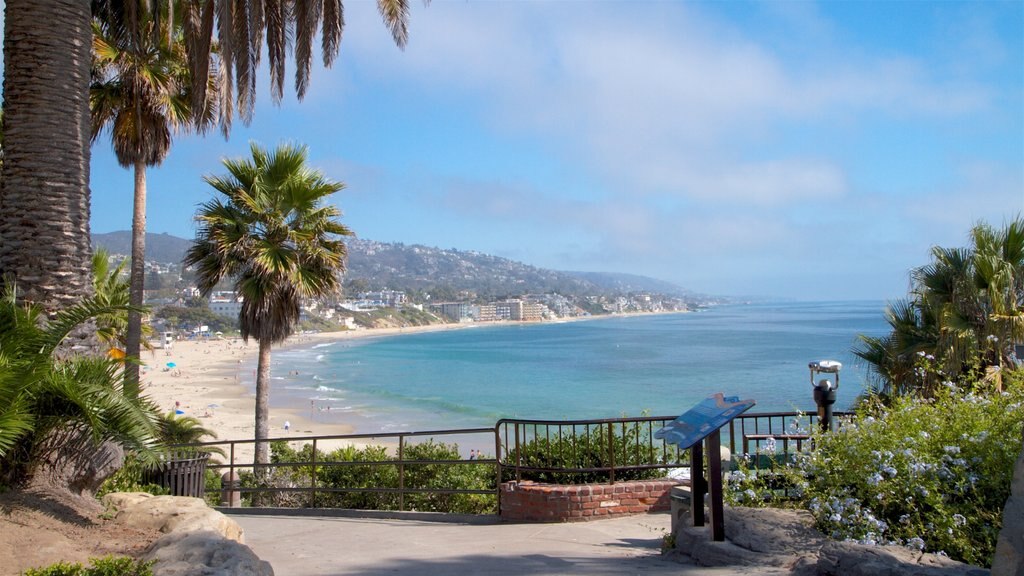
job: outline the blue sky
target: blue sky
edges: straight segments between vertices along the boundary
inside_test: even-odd
[[[201,175],[222,172],[220,159],[246,155],[250,139],[271,147],[286,140],[309,145],[311,164],[348,187],[332,198],[345,213],[343,221],[362,238],[487,252],[535,265],[566,270],[621,271],[657,277],[703,293],[821,299],[890,299],[905,296],[910,268],[926,263],[931,245],[964,246],[969,228],[981,219],[997,225],[1024,212],[1024,2],[531,2],[439,1],[411,6],[409,46],[402,52],[394,46],[372,2],[349,0],[340,58],[331,70],[315,69],[308,96],[299,104],[290,93],[277,108],[263,83],[251,126],[237,122],[228,142],[217,134],[179,137],[166,163],[149,171],[148,231],[191,237],[196,206],[211,197]],[[119,167],[105,138],[92,149],[93,232],[130,229],[132,175]]]

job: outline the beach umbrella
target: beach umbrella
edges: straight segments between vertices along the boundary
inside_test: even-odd
[[[172,362],[165,363],[167,368],[174,368],[176,367],[176,363]]]

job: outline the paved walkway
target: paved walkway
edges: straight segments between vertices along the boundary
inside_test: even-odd
[[[245,529],[245,541],[259,557],[272,563],[276,576],[392,575],[441,576],[468,575],[505,576],[536,575],[624,575],[723,576],[737,574],[763,576],[779,572],[757,569],[697,567],[680,558],[660,555],[661,538],[669,531],[670,519],[667,513],[567,524],[519,524],[479,521],[464,523],[365,518],[230,515]]]

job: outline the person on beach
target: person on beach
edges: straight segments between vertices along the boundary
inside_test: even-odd
[[[290,429],[290,421],[286,420],[284,423],[284,429],[287,433]]]

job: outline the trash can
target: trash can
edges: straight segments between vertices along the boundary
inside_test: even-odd
[[[171,495],[203,498],[205,490],[205,474],[209,453],[191,453],[189,454],[173,454],[166,460],[151,468],[144,473],[143,478],[144,482],[158,485],[169,490]]]

